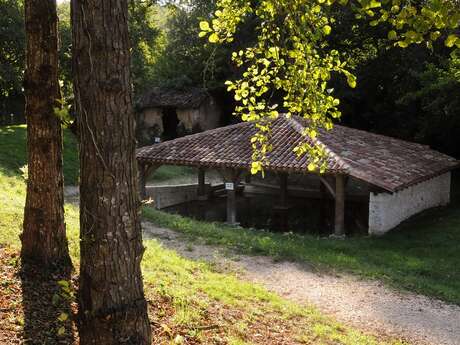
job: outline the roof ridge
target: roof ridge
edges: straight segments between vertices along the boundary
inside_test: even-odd
[[[352,167],[346,162],[336,153],[327,145],[321,140],[318,137],[309,139],[315,144],[319,144],[323,147],[330,158],[334,159],[337,164],[342,167],[348,172],[352,172]],[[297,118],[298,116],[287,116],[286,114],[282,114],[287,123],[299,134],[303,137],[305,136],[303,133],[305,126],[302,125]]]

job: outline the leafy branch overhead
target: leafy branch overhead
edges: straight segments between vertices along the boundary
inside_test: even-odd
[[[270,129],[272,121],[283,111],[288,115],[299,114],[308,120],[309,126],[304,129],[304,140],[295,150],[298,155],[307,154],[312,157],[309,170],[324,171],[324,148],[317,144],[315,139],[319,128],[332,129],[334,120],[342,116],[339,108],[340,100],[334,96],[334,89],[329,85],[333,74],[344,76],[351,89],[356,87],[358,80],[347,63],[347,56],[341,52],[328,46],[328,35],[333,31],[335,20],[330,14],[332,6],[349,6],[356,12],[356,17],[370,21],[372,27],[386,22],[389,27],[388,38],[394,45],[404,48],[410,45],[423,43],[432,48],[433,42],[443,37],[446,46],[455,49],[460,48],[460,39],[457,32],[460,20],[459,0],[434,0],[416,3],[402,0],[337,0],[319,0],[315,1],[299,0],[266,0],[254,3],[242,0],[218,0],[214,18],[200,23],[200,37],[207,37],[210,43],[222,44],[233,41],[238,29],[247,18],[257,18],[258,24],[256,28],[257,40],[251,47],[232,53],[232,61],[244,71],[240,79],[226,82],[228,90],[233,92],[238,105],[235,111],[245,121],[254,122],[259,131],[252,139],[253,154],[252,173],[262,172],[266,154],[270,151]]]

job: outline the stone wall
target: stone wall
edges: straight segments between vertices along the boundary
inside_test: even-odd
[[[219,127],[222,115],[222,111],[213,97],[209,97],[204,101],[198,109],[177,109],[177,113],[178,119],[186,132],[187,133],[193,133],[206,130],[213,129]]]
[[[179,122],[179,126],[182,126],[185,133],[182,134],[188,134],[192,133],[197,126],[202,122],[201,120],[204,116],[200,110],[201,109],[177,109],[177,115]]]
[[[190,201],[197,200],[197,196],[198,184],[188,184],[186,185],[158,186],[147,186],[146,188],[147,196],[153,200],[153,205],[156,209],[160,209]],[[209,185],[206,185],[206,188],[209,188]]]
[[[369,210],[369,235],[382,235],[413,215],[429,208],[446,205],[450,202],[451,172],[439,176],[392,194],[388,193],[370,193]]]
[[[160,137],[164,131],[163,124],[163,118],[162,120],[163,113],[161,108],[150,108],[142,111],[138,116],[136,123],[137,139],[143,144],[152,144],[155,137]]]

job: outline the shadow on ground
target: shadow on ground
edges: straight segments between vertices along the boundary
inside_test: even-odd
[[[32,345],[45,344],[49,345],[54,344],[74,344],[74,336],[72,310],[72,296],[71,279],[70,274],[62,273],[57,270],[53,272],[43,272],[37,267],[33,265],[24,265],[19,273],[21,281],[22,293],[22,304],[24,316],[24,325],[23,344]]]

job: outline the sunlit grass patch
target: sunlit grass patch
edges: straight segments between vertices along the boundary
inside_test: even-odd
[[[159,182],[174,179],[195,176],[197,174],[196,169],[191,167],[181,166],[160,166],[149,178],[149,180]]]

